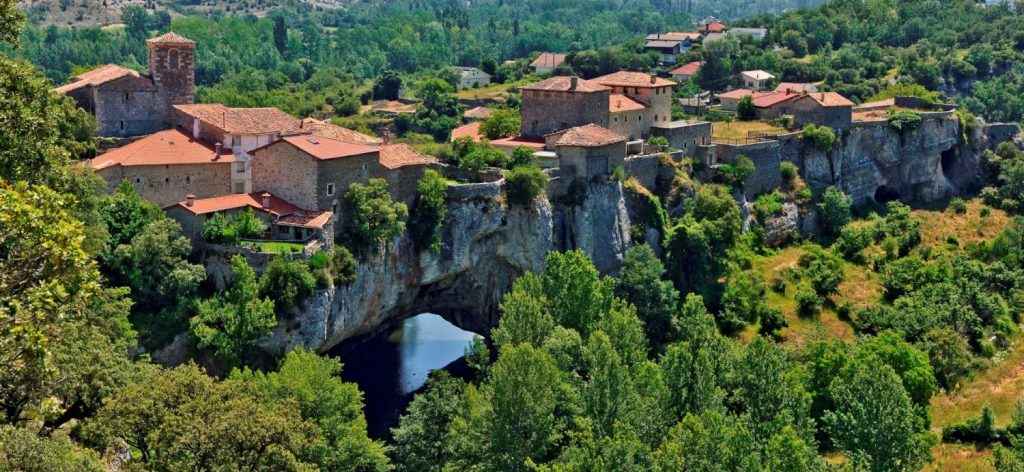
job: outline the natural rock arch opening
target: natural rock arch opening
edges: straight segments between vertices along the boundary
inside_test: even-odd
[[[887,203],[891,201],[896,201],[901,199],[900,193],[894,189],[888,187],[883,185],[876,189],[874,196],[874,200],[879,203]]]

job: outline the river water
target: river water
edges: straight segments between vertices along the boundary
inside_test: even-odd
[[[329,355],[341,357],[344,364],[342,377],[346,381],[357,383],[364,396],[369,435],[376,439],[389,437],[389,429],[397,424],[399,418],[405,411],[415,392],[423,387],[430,372],[437,369],[446,368],[456,375],[464,375],[467,369],[463,359],[465,350],[476,334],[458,329],[438,315],[425,313],[408,319],[392,330],[385,331],[346,342],[331,351]]]

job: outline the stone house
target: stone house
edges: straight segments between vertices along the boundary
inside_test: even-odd
[[[762,70],[754,70],[750,71],[744,71],[740,73],[741,83],[741,87],[750,90],[762,91],[770,88],[772,81],[776,78],[771,74]]]
[[[677,83],[646,73],[621,71],[593,79],[589,81],[610,88],[609,109],[610,119],[607,127],[614,132],[624,135],[631,139],[641,139],[649,135],[650,127],[660,123],[671,122],[672,98],[672,90]],[[626,102],[631,100],[632,104]]]
[[[455,68],[459,75],[459,80],[458,89],[464,89],[484,86],[490,84],[491,80],[491,75],[475,67],[455,67]]]
[[[233,193],[248,193],[253,191],[251,156],[252,150],[278,140],[281,136],[301,130],[303,122],[276,108],[230,108],[220,104],[194,104],[192,105],[175,105],[172,117],[175,128],[188,132],[195,138],[220,143],[223,148],[232,150],[236,158],[235,170],[232,174],[231,187]]]
[[[607,127],[609,123],[609,108],[611,88],[600,84],[575,77],[557,76],[522,88],[521,115],[521,132],[523,136],[536,138],[573,127],[591,124]]]
[[[176,104],[190,104],[194,102],[194,72],[195,42],[174,33],[167,34],[147,40],[148,64],[148,74],[144,75],[131,69],[112,64],[108,64],[71,78],[68,84],[55,88],[55,92],[72,97],[78,105],[96,117],[98,135],[119,137],[149,134],[170,127],[172,106]]]
[[[853,102],[835,92],[818,92],[798,95],[791,103],[791,113],[794,118],[794,126],[801,127],[807,124],[815,124],[821,126],[826,126],[836,129],[847,129],[852,126]]]
[[[560,166],[563,170],[563,175],[570,176],[576,179],[587,179],[607,175],[615,168],[624,164],[626,153],[626,137],[617,134],[608,129],[593,124],[589,124],[553,133],[545,136],[548,148],[557,150]]]
[[[685,157],[701,157],[706,154],[707,147],[712,145],[711,141],[712,133],[712,123],[705,121],[685,121],[681,120],[668,123],[660,123],[651,127],[651,136],[663,136],[667,138],[671,147],[682,152]]]
[[[384,140],[375,136],[368,135],[357,131],[338,126],[326,120],[319,120],[312,118],[306,118],[301,120],[300,129],[304,132],[308,132],[312,134],[355,144],[359,144],[371,146],[377,146],[382,144]]]
[[[363,183],[372,178],[386,175],[380,161],[380,148],[351,143],[309,134],[283,137],[279,140],[252,150],[252,185],[256,188],[269,192],[302,208],[332,212],[338,219],[347,219],[339,210],[345,194],[353,183]],[[344,226],[335,222],[338,228]]]
[[[268,229],[262,240],[305,243],[316,238],[329,247],[334,240],[333,217],[332,212],[303,209],[268,192],[255,193],[228,195],[209,198],[198,199],[193,195],[188,195],[185,200],[165,206],[164,209],[168,216],[181,224],[183,233],[193,241],[200,241],[203,225],[217,214],[233,216],[251,208],[255,216],[264,222]]]
[[[192,194],[204,198],[232,193],[231,180],[235,158],[231,150],[193,138],[189,135],[177,130],[164,130],[100,155],[87,162],[87,166],[104,179],[109,192],[114,191],[122,180],[127,180],[143,198],[162,206],[180,201],[185,195]]]
[[[560,65],[566,61],[566,54],[557,54],[544,52],[528,66],[533,69],[534,73],[539,75],[552,73],[551,72]]]
[[[382,172],[389,185],[389,192],[395,200],[406,203],[411,209],[417,195],[417,183],[423,176],[426,170],[428,162],[424,157],[407,144],[388,144],[380,147],[379,154],[379,159]]]

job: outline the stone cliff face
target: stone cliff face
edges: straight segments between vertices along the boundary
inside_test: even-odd
[[[437,313],[464,329],[484,334],[497,323],[498,303],[517,277],[528,271],[542,271],[548,251],[580,248],[593,257],[599,269],[605,272],[616,272],[629,243],[630,216],[627,212],[621,185],[616,182],[593,182],[588,184],[585,198],[579,206],[554,206],[545,199],[538,199],[530,208],[504,204],[504,182],[464,185],[449,188],[447,217],[442,228],[442,248],[436,252],[427,251],[417,254],[410,239],[402,237],[387,250],[359,263],[356,281],[345,287],[319,292],[307,302],[304,310],[288,317],[262,345],[268,351],[281,351],[301,346],[323,352],[347,339],[382,328],[407,317],[426,312]]]
[[[818,187],[836,185],[859,204],[872,200],[886,200],[897,199],[927,202],[943,198],[953,193],[955,189],[945,174],[950,167],[950,154],[960,143],[960,131],[956,115],[950,112],[927,113],[919,128],[901,134],[885,121],[855,123],[854,127],[842,133],[834,149],[827,153],[805,146],[799,153],[802,162],[798,162],[808,183]]]

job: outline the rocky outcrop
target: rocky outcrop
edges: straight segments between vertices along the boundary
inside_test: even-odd
[[[265,351],[278,352],[301,346],[323,352],[347,339],[382,328],[408,317],[425,312],[437,313],[464,329],[484,333],[496,324],[500,298],[524,271],[542,271],[548,251],[555,250],[581,249],[591,256],[600,270],[609,274],[617,271],[629,243],[630,216],[627,210],[622,187],[619,182],[605,181],[588,183],[585,198],[576,207],[554,206],[545,199],[539,199],[528,207],[505,204],[504,181],[449,187],[447,216],[442,228],[442,245],[439,251],[417,253],[412,242],[406,237],[393,242],[388,250],[359,262],[356,281],[345,287],[322,291],[306,302],[304,309],[283,318],[271,337],[260,342]]]
[[[885,121],[867,122],[855,122],[854,127],[841,133],[839,141],[831,151],[826,153],[805,145],[799,154],[802,160],[799,164],[808,183],[820,187],[836,185],[859,204],[873,200],[901,199],[926,202],[944,198],[956,190],[945,175],[943,161],[944,154],[952,152],[961,143],[958,119],[953,112],[933,112],[923,114],[923,121],[917,129],[900,133]]]

